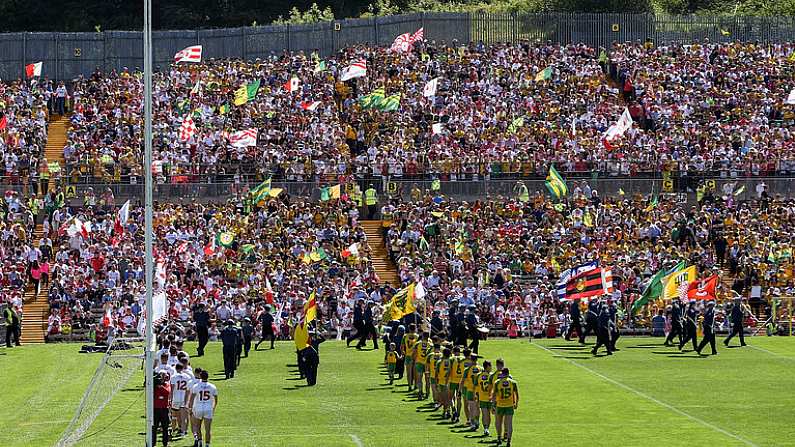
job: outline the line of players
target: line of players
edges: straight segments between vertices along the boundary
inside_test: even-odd
[[[717,355],[715,333],[715,301],[707,300],[703,312],[698,311],[696,300],[690,300],[685,310],[677,297],[672,300],[671,313],[671,329],[664,344],[669,347],[676,336],[679,341],[678,347],[681,352],[687,343],[692,341],[693,350],[700,355],[702,350],[709,344],[711,348],[711,355]],[[570,341],[573,333],[578,334],[580,344],[584,344],[587,336],[592,332],[596,333],[597,341],[591,352],[596,355],[600,347],[604,346],[609,356],[612,352],[617,351],[616,342],[620,335],[618,328],[618,310],[615,302],[611,298],[604,301],[600,299],[592,299],[588,303],[584,329],[581,321],[580,300],[576,299],[571,302],[570,308],[571,324],[568,331],[565,335],[565,340]],[[735,335],[740,337],[741,346],[745,346],[743,331],[743,324],[744,314],[740,299],[736,298],[730,313],[732,331],[724,342],[726,346]],[[702,316],[701,324],[703,333],[702,342],[698,343],[697,331],[699,315]]]
[[[394,383],[396,372],[400,370],[398,362],[402,362],[409,393],[414,393],[419,401],[432,398],[433,411],[443,409],[442,418],[458,424],[463,413],[465,424],[473,431],[477,431],[482,420],[484,437],[490,436],[489,427],[494,414],[498,446],[504,441],[510,447],[513,431],[512,421],[519,402],[518,383],[512,378],[502,359],[496,359],[494,369],[490,361],[484,360],[479,365],[479,357],[470,348],[455,345],[438,337],[431,337],[426,331],[419,335],[415,324],[410,324],[399,345],[391,341],[385,355],[390,384]]]
[[[178,351],[174,356],[174,349],[167,345],[157,353],[155,364],[154,421],[152,446],[156,445],[156,436],[159,428],[163,433],[163,445],[167,446],[172,433],[176,436],[183,437],[187,436],[187,427],[189,421],[194,439],[194,447],[210,447],[212,421],[218,402],[218,394],[216,386],[208,382],[209,372],[200,368],[191,369],[189,356],[183,351]],[[202,440],[202,426],[205,434]]]

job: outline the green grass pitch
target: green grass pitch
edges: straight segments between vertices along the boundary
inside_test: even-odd
[[[704,358],[660,346],[662,339],[624,337],[618,341],[621,351],[610,357],[592,358],[585,347],[559,340],[488,340],[481,345],[484,358],[504,357],[520,387],[521,401],[514,420],[514,446],[696,446],[795,446],[795,397],[792,387],[795,365],[795,342],[787,338],[749,338],[750,347],[729,349],[719,346],[719,356]],[[346,350],[344,343],[328,342],[322,345],[318,387],[301,387],[286,365],[296,363],[291,342],[281,342],[274,351],[259,351],[243,361],[235,379],[215,382],[219,390],[219,404],[214,423],[213,446],[275,446],[372,447],[492,446],[477,433],[467,432],[434,419],[431,413],[417,411],[421,404],[410,400],[402,386],[389,387],[380,368],[383,352]],[[0,352],[0,377],[4,397],[0,410],[4,446],[51,446],[69,421],[101,356],[78,354],[76,345],[58,344],[18,347]],[[122,446],[143,445],[141,374],[137,373],[124,391],[120,392],[88,431],[80,446]],[[193,365],[209,369],[217,378],[222,364],[219,344],[211,344],[207,356],[193,359]],[[173,446],[192,446],[192,439],[173,442]],[[189,353],[195,352],[195,345],[189,345]]]

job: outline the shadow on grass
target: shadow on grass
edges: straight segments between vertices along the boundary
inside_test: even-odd
[[[703,358],[703,356],[696,354],[694,355],[669,355],[666,357],[673,358],[682,359],[686,359]]]
[[[662,345],[636,345],[634,346],[626,346],[623,348],[632,349],[653,349],[662,347]]]
[[[550,347],[549,349],[557,351],[559,350],[562,351],[580,351],[588,349],[588,347],[586,346],[572,346],[568,347]]]
[[[282,389],[286,391],[291,391],[300,390],[300,389],[309,387],[309,385],[305,384],[301,385],[295,385],[292,387],[283,387]]]
[[[489,435],[481,434],[479,435],[465,435],[464,438],[471,439],[481,439],[489,437],[487,436]]]
[[[298,381],[305,380],[304,378],[298,377],[289,377],[291,378],[286,378],[286,380],[291,381]]]
[[[574,360],[589,360],[595,358],[594,356],[559,356],[559,358]],[[606,356],[606,354],[602,355],[598,355],[595,357],[599,357]]]
[[[145,390],[145,387],[143,386],[137,386],[139,387],[135,387],[125,388],[120,391],[122,392],[139,392]]]

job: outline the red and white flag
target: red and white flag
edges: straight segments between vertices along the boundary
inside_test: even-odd
[[[719,276],[717,275],[713,275],[704,279],[691,282],[688,287],[686,294],[689,299],[702,300],[716,300],[716,292]]]
[[[205,246],[203,250],[205,256],[212,256],[215,252],[217,247],[216,242],[216,238],[211,236],[208,242]]]
[[[412,40],[412,33],[405,33],[396,37],[390,49],[394,52],[408,52],[411,50],[413,41]]]
[[[79,218],[75,217],[72,221],[71,225],[66,231],[69,236],[72,237],[79,234],[80,235],[87,239],[91,231],[91,226],[90,222],[82,222]]]
[[[194,122],[191,116],[186,116],[183,120],[180,129],[180,133],[179,135],[180,141],[185,142],[189,141],[195,133],[195,127]]]
[[[365,59],[359,59],[347,67],[342,70],[340,77],[340,81],[345,81],[356,78],[366,76],[367,68]]]
[[[428,97],[433,97],[436,95],[438,84],[439,78],[435,78],[431,80],[427,82],[427,83],[423,89],[423,96],[427,98]]]
[[[119,210],[117,217],[114,223],[114,232],[117,236],[123,234],[124,228],[129,218],[129,210],[130,202],[128,199],[124,204]]]
[[[416,32],[411,35],[411,41],[412,45],[415,42],[424,40],[424,29],[425,28],[421,27]]]
[[[202,45],[197,45],[195,46],[190,46],[180,51],[175,54],[174,59],[175,63],[186,62],[193,62],[197,63],[201,62],[202,58]]]
[[[112,326],[113,322],[112,313],[110,308],[108,308],[105,313],[102,320],[103,327],[108,328]]]
[[[301,108],[305,110],[312,111],[316,110],[322,102],[318,101],[303,101],[305,102],[301,102]]]
[[[29,78],[36,77],[40,77],[42,69],[43,62],[37,62],[35,63],[29,64],[25,66],[26,76]]]
[[[295,76],[292,76],[284,85],[285,90],[292,93],[293,92],[298,90],[300,86],[301,82],[299,78]]]
[[[176,247],[175,252],[176,254],[181,255],[187,253],[190,247],[190,243],[187,241],[183,241]]]
[[[605,147],[609,150],[613,148],[611,143],[626,133],[632,126],[633,120],[629,112],[628,108],[625,108],[621,116],[617,122],[609,127],[602,139]]]
[[[257,142],[258,131],[255,127],[250,129],[244,130],[232,133],[233,134],[227,134],[227,138],[230,144],[234,147],[240,148],[244,148],[252,146],[256,146]]]
[[[272,289],[271,284],[267,276],[265,278],[266,291],[265,296],[265,300],[267,304],[273,304],[274,300],[274,293]]]
[[[166,268],[164,263],[162,259],[158,259],[157,261],[155,275],[155,280],[158,284],[160,289],[164,289],[166,282]]]

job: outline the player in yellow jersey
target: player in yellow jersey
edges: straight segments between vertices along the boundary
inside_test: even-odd
[[[390,343],[387,352],[387,363],[389,382],[391,386],[394,382],[394,376],[397,364],[398,354],[395,343]]]
[[[452,415],[450,410],[451,402],[449,388],[452,366],[452,362],[451,357],[452,353],[450,349],[445,347],[442,352],[442,358],[438,361],[437,368],[437,383],[439,398],[444,409],[443,412],[443,419],[451,419]]]
[[[403,337],[400,348],[400,352],[404,358],[404,367],[408,384],[408,391],[411,392],[415,383],[415,372],[413,358],[413,353],[415,345],[418,341],[419,337],[416,333],[416,324],[410,324],[408,333]]]
[[[475,377],[475,388],[479,403],[479,408],[478,410],[481,414],[484,431],[484,437],[490,436],[489,429],[493,407],[491,399],[491,393],[493,386],[493,377],[491,369],[491,361],[485,360],[482,364],[482,372]]]
[[[442,358],[441,346],[438,344],[434,344],[432,353],[429,357],[430,361],[430,369],[431,373],[430,380],[433,395],[434,409],[435,410],[442,407],[442,403],[440,397],[438,383],[439,385],[439,363]]]
[[[462,377],[459,388],[459,392],[462,398],[463,402],[464,415],[465,415],[467,421],[467,425],[471,425],[470,412],[470,408],[467,402],[468,379],[473,362],[471,359],[471,351],[468,347],[463,350],[463,370]]]
[[[451,365],[451,371],[449,383],[449,388],[452,411],[452,422],[457,423],[459,419],[461,406],[461,402],[460,383],[462,378],[465,360],[461,353],[460,347],[454,346],[452,350]]]
[[[417,395],[419,400],[427,397],[427,392],[423,397],[423,379],[425,376],[425,372],[427,349],[430,345],[428,340],[429,336],[427,332],[423,332],[418,343],[414,347],[414,355],[413,362],[415,366],[415,374]],[[427,380],[425,385],[428,385]]]
[[[434,383],[432,382],[433,368],[433,362],[435,359],[433,358],[434,348],[438,343],[438,337],[433,337],[430,345],[426,348],[425,361],[425,385],[426,389],[424,394],[426,398],[430,396],[432,389],[435,393]]]
[[[519,400],[518,385],[510,376],[508,368],[503,368],[497,379],[493,385],[492,398],[496,403],[496,417],[497,445],[500,445],[503,435],[506,442],[506,446],[510,447],[512,432],[512,419],[515,411],[518,407]]]
[[[466,387],[466,400],[465,405],[469,408],[468,419],[468,424],[473,431],[477,430],[479,426],[478,413],[478,402],[475,393],[475,379],[481,371],[480,367],[477,363],[478,356],[474,353],[470,355],[470,360],[472,361],[472,365],[469,369],[469,373],[464,380]]]

